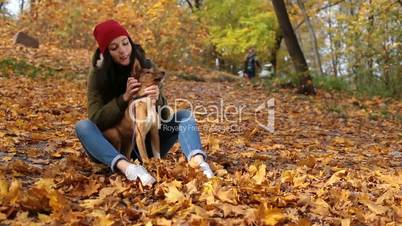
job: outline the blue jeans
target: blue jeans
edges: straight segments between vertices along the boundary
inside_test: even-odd
[[[182,151],[188,160],[192,158],[195,154],[202,154],[205,160],[206,156],[205,152],[203,152],[198,129],[196,122],[191,112],[187,110],[181,110],[172,115],[170,119],[166,122],[161,122],[161,128],[159,129],[161,158],[165,156],[173,145],[179,140]],[[119,160],[126,159],[126,157],[120,153],[120,150],[116,150],[103,135],[96,125],[90,120],[86,119],[78,122],[75,127],[76,133],[80,141],[86,152],[94,161],[102,163],[110,167],[114,172],[116,164]],[[152,156],[152,151],[149,133],[146,137],[146,145],[148,156]],[[132,155],[134,159],[138,157],[138,151],[134,150]]]

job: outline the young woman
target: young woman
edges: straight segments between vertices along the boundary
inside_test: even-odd
[[[138,92],[141,85],[137,80],[129,76],[135,59],[140,62],[141,67],[146,68],[152,67],[152,63],[145,58],[144,50],[138,45],[133,43],[127,31],[117,22],[113,20],[108,20],[97,25],[93,33],[98,45],[92,60],[92,69],[89,76],[87,94],[89,119],[79,121],[76,125],[76,133],[87,154],[95,161],[102,163],[110,167],[112,171],[119,170],[130,180],[135,180],[139,178],[143,185],[151,185],[156,181],[143,166],[132,163],[109,143],[102,134],[103,131],[113,126],[121,120],[128,105],[129,100]],[[170,148],[179,140],[181,148],[191,167],[198,168],[209,178],[214,175],[206,161],[206,153],[203,151],[197,126],[191,112],[186,110],[177,111],[174,115],[169,115],[166,99],[162,92],[162,88],[155,85],[146,88],[145,92],[158,107],[162,122],[161,127],[159,131],[162,157],[167,154]],[[151,149],[150,140],[148,136],[146,142],[147,150]]]

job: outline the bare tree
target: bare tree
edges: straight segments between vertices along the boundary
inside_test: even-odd
[[[20,16],[23,12],[24,7],[25,3],[25,0],[20,0]]]
[[[297,0],[297,2],[303,14],[304,18],[304,19],[306,22],[307,27],[311,36],[312,40],[316,64],[316,65],[319,70],[321,74],[325,74],[323,72],[321,60],[316,35],[313,26],[307,13],[303,2],[302,0]]]
[[[270,61],[273,67],[275,74],[273,75],[276,75],[277,69],[277,55],[280,49],[282,40],[283,40],[283,34],[280,28],[278,28],[275,33],[275,43],[274,48],[271,49],[270,54]]]
[[[204,0],[195,0],[195,7],[198,9],[200,9],[202,5],[203,1]]]
[[[186,0],[186,1],[190,8],[193,13],[193,6],[190,0]]]
[[[311,76],[310,77],[308,66],[303,53],[300,47],[297,39],[291,24],[287,10],[285,4],[283,0],[272,0],[273,6],[274,6],[274,10],[278,19],[279,24],[283,33],[289,54],[292,59],[296,72],[300,75],[300,79],[299,88],[298,92],[308,95],[312,95],[316,94],[313,84]]]
[[[330,10],[330,8],[328,8],[328,18],[327,22],[330,32],[328,32],[329,42],[331,52],[331,56],[332,70],[335,77],[339,76],[338,75],[338,67],[339,59],[338,52],[337,48],[335,48],[336,43],[334,43],[334,41],[333,32],[331,31],[332,27],[332,20]]]

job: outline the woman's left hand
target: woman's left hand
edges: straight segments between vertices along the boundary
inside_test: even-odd
[[[153,104],[155,104],[158,99],[160,91],[159,93],[159,87],[156,85],[151,85],[153,86],[146,87],[144,90],[144,94],[150,97],[152,101]]]

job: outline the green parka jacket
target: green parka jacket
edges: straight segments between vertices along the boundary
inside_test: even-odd
[[[124,101],[123,94],[125,93],[128,75],[127,69],[118,66],[112,73],[95,73],[99,69],[93,66],[88,76],[87,85],[88,118],[97,125],[98,128],[102,131],[112,127],[121,120],[128,105],[128,102]],[[167,100],[163,93],[163,87],[161,83],[159,86],[160,94],[156,103],[157,105],[157,110],[162,109],[161,115],[162,119],[167,119],[169,116],[169,110],[167,107]],[[141,46],[134,44],[133,47],[137,58],[144,58],[139,61],[141,62],[145,58],[145,54]]]

